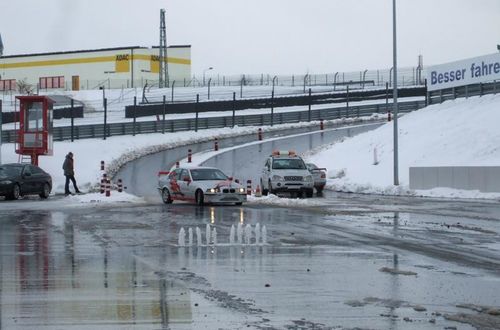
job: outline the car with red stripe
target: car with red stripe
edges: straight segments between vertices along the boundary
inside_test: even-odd
[[[246,189],[226,175],[219,169],[211,167],[201,167],[203,166],[189,167],[180,167],[168,172],[159,172],[158,190],[164,203],[168,204],[174,201],[184,201],[193,202],[199,205],[203,205],[207,203],[214,204],[233,204],[240,205],[247,200]]]

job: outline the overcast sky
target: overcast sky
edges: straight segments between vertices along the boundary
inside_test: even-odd
[[[240,73],[323,73],[392,67],[392,0],[147,0],[141,1],[117,0],[0,0],[0,30],[5,48],[4,55],[129,46],[150,46],[159,44],[159,8],[167,9],[167,44],[192,44],[192,67],[194,75],[211,66],[215,73],[227,74]],[[418,54],[423,54],[425,66],[497,52],[496,45],[500,43],[500,0],[398,0],[398,66],[416,66]]]

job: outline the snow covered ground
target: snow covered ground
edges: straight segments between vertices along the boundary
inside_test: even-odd
[[[329,178],[327,188],[339,191],[399,195],[475,198],[500,198],[500,194],[488,194],[475,191],[464,191],[442,188],[425,191],[413,191],[408,188],[409,166],[421,166],[500,165],[500,131],[497,127],[500,117],[500,96],[488,95],[480,98],[460,99],[429,107],[406,115],[400,118],[400,151],[400,186],[393,186],[392,122],[372,131],[310,152],[306,157],[310,161],[327,167]],[[61,166],[66,154],[71,150],[75,155],[75,166],[77,183],[85,191],[91,191],[100,180],[101,173],[99,167],[101,159],[105,161],[108,173],[115,173],[124,164],[134,159],[174,147],[212,139],[252,133],[256,132],[257,127],[237,127],[230,128],[171,133],[112,137],[105,140],[98,139],[80,140],[73,142],[55,142],[53,157],[40,157],[40,166],[52,175],[54,184],[53,193],[63,193],[64,178]],[[2,144],[2,162],[6,163],[19,161],[13,144]],[[319,124],[314,122],[282,125],[275,125],[272,130]],[[97,200],[96,196],[75,196],[74,200],[84,201]],[[375,147],[377,151],[379,164],[373,165]],[[205,159],[210,154],[198,159]],[[269,127],[263,131],[270,131]]]
[[[466,99],[459,99],[428,107],[401,117],[399,121],[399,176],[400,186],[393,186],[393,124],[389,123],[377,129],[313,151],[307,157],[308,161],[328,167],[328,178],[327,188],[345,192],[446,197],[475,198],[500,198],[500,194],[439,188],[425,191],[413,191],[409,189],[409,167],[416,166],[500,166],[500,131],[497,126],[500,121],[500,94]],[[377,150],[378,165],[374,165],[374,149]]]
[[[258,127],[246,126],[245,127],[225,128],[205,130],[168,133],[146,134],[133,136],[120,136],[110,137],[106,140],[98,139],[87,139],[83,140],[54,142],[54,156],[39,157],[39,165],[53,177],[53,193],[63,193],[65,180],[63,173],[62,166],[66,154],[71,151],[74,153],[75,167],[75,177],[80,188],[84,191],[92,191],[100,180],[102,174],[100,170],[100,160],[105,161],[107,174],[112,175],[124,164],[137,158],[179,146],[205,141],[211,139],[250,134],[256,134]],[[15,145],[10,143],[2,145],[2,163],[17,163],[19,158],[15,151]],[[306,126],[319,126],[319,122],[276,125],[263,128],[264,133],[267,132]],[[326,125],[334,123],[350,123],[358,121],[378,119],[380,115],[356,119],[353,118],[327,121]]]

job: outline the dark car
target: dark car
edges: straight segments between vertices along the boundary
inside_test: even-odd
[[[314,180],[314,186],[316,189],[318,194],[321,194],[326,184],[326,168],[318,168],[315,164],[311,163],[306,163],[307,168],[313,176]]]
[[[21,196],[28,195],[38,195],[42,198],[48,198],[52,188],[52,180],[51,176],[40,168],[40,167],[29,164],[2,164],[0,167],[0,196],[4,196],[8,199],[17,199]]]

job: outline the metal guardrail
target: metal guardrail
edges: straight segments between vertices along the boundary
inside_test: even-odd
[[[428,92],[427,97],[429,104],[434,104],[441,103],[448,100],[452,100],[458,98],[478,96],[482,96],[488,94],[497,94],[497,92],[500,92],[500,81],[494,81],[489,83],[482,83],[444,89],[432,91]]]
[[[318,120],[327,120],[365,116],[375,113],[387,113],[388,109],[392,109],[392,104],[381,103],[377,104],[330,108],[289,112],[272,113],[249,115],[243,115],[195,118],[188,118],[169,120],[111,123],[106,125],[106,137],[114,136],[183,131],[240,126],[260,126],[277,124],[294,123]],[[91,125],[79,125],[73,127],[73,139],[104,138],[104,124],[93,124]],[[53,127],[53,137],[54,141],[72,140],[71,126]],[[425,101],[408,101],[399,103],[399,111],[403,113],[410,112],[427,106]],[[2,142],[7,143],[15,143],[17,134],[15,130],[4,130],[2,134]]]

